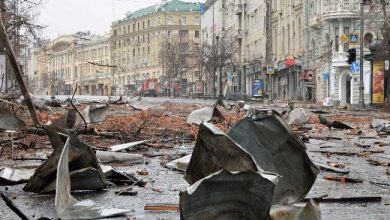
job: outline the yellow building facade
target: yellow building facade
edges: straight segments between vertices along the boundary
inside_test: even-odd
[[[140,91],[147,80],[154,80],[158,82],[158,93],[165,93],[168,87],[172,88],[172,84],[169,84],[168,75],[174,81],[183,79],[187,83],[179,83],[184,91],[188,91],[191,83],[196,79],[197,69],[183,64],[180,69],[180,73],[173,73],[166,61],[164,52],[166,49],[179,44],[183,47],[188,48],[192,48],[200,44],[200,37],[199,33],[200,29],[200,3],[194,3],[184,2],[177,0],[173,0],[161,4],[142,9],[132,13],[128,13],[124,19],[112,23],[110,44],[111,48],[111,58],[112,64],[117,67],[112,69],[116,95],[132,94]]]

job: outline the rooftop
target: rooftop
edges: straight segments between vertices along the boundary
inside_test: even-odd
[[[173,0],[160,4],[158,4],[138,10],[132,13],[127,14],[127,16],[123,19],[114,22],[114,24],[119,23],[125,22],[126,21],[140,18],[148,15],[155,14],[161,12],[200,12],[200,7],[201,3],[195,2],[186,2],[178,0]]]

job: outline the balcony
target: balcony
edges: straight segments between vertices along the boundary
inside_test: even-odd
[[[322,15],[323,19],[331,19],[344,18],[359,17],[359,4],[360,0],[332,0],[327,3],[324,3],[323,7],[323,11]]]
[[[320,24],[321,20],[321,16],[318,14],[314,14],[310,16],[309,21],[309,26],[312,27],[318,27]]]
[[[237,4],[235,7],[235,15],[241,15],[244,11],[244,4]]]
[[[347,53],[345,52],[333,52],[332,59],[333,66],[343,67],[344,66],[348,66],[349,64],[347,62],[348,58],[347,57]]]
[[[241,29],[239,29],[237,30],[235,35],[236,39],[242,39],[244,36],[243,30]]]

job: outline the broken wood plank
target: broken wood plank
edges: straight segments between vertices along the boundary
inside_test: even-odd
[[[16,57],[13,48],[12,48],[7,35],[6,29],[5,27],[2,19],[0,19],[0,38],[4,45],[6,49],[15,77],[15,78],[24,97],[26,105],[27,105],[29,112],[34,124],[38,126],[40,125],[34,106],[31,100],[31,96],[24,82],[21,68],[16,59]]]
[[[338,176],[330,175],[327,175],[323,176],[324,179],[334,181],[338,181],[342,183],[361,183],[364,181],[362,180],[357,178],[353,178],[345,176]]]
[[[2,193],[4,192],[1,192],[1,197],[7,206],[13,211],[23,220],[29,220],[29,218],[14,204],[7,196]]]
[[[179,212],[179,204],[175,204],[161,203],[149,203],[145,205],[144,210],[147,211],[175,211]]]
[[[312,198],[306,198],[302,201],[306,202],[312,200],[310,199],[316,200],[320,200],[321,203],[379,203],[382,201],[382,197],[378,196],[364,196],[362,197],[330,197]]]

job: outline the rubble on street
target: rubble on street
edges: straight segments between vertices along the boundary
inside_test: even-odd
[[[37,110],[39,125],[33,123],[26,107],[2,103],[0,113],[0,189],[2,196],[0,203],[0,217],[6,219],[40,219],[93,219],[97,218],[132,219],[260,219],[268,220],[297,219],[336,219],[340,216],[349,216],[345,219],[386,219],[390,214],[389,154],[390,138],[388,128],[389,113],[381,110],[363,110],[358,111],[323,107],[319,104],[275,102],[269,105],[260,102],[228,101],[216,105],[215,100],[198,100],[146,98],[122,98],[118,101],[80,101],[76,98],[69,100],[41,100],[47,108]],[[75,106],[67,105],[70,101]]]

